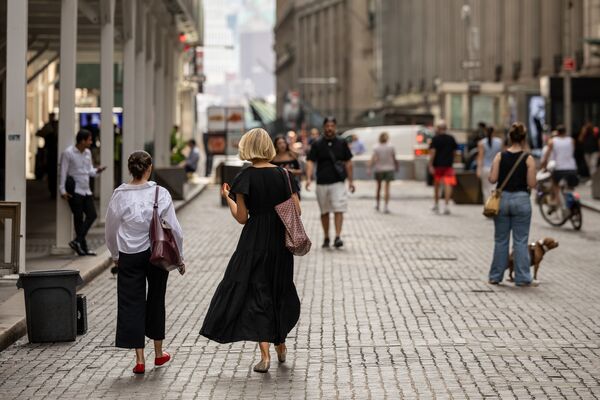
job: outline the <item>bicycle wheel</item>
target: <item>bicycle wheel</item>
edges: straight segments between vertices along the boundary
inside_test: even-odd
[[[564,225],[566,221],[566,218],[564,218],[562,210],[559,206],[553,205],[548,204],[549,195],[545,195],[540,198],[539,204],[538,202],[540,212],[544,220],[551,225],[558,227]]]
[[[569,219],[570,219],[572,225],[575,230],[580,230],[582,227],[582,214],[580,206],[576,205],[578,206],[574,206],[571,210],[571,215]]]

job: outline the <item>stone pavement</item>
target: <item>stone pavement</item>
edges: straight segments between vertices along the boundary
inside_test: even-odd
[[[288,338],[288,362],[280,366],[275,360],[268,374],[256,374],[250,369],[260,359],[255,342],[220,345],[198,335],[207,306],[235,246],[241,228],[218,203],[217,187],[211,188],[179,213],[186,236],[185,249],[189,272],[183,277],[171,274],[168,293],[166,347],[174,356],[169,366],[154,369],[150,342],[147,355],[149,362],[145,376],[132,376],[133,352],[114,349],[116,282],[106,271],[81,291],[88,297],[89,332],[72,343],[28,344],[24,338],[0,353],[0,398],[4,399],[195,398],[401,399],[564,398],[600,398],[600,276],[599,269],[600,215],[585,212],[583,232],[547,227],[534,209],[532,240],[551,235],[560,241],[560,247],[548,253],[540,270],[540,288],[516,288],[508,283],[495,288],[485,283],[491,256],[493,225],[481,216],[481,206],[455,206],[451,217],[430,214],[430,190],[417,183],[395,182],[391,216],[375,213],[370,192],[372,185],[360,182],[361,192],[352,199],[344,233],[346,247],[341,251],[319,249],[321,237],[317,206],[311,194],[305,194],[303,218],[316,247],[307,257],[296,258],[295,279],[302,305],[301,319]]]

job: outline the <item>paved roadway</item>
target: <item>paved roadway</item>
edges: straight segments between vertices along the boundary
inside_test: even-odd
[[[480,206],[456,206],[451,217],[430,214],[429,190],[416,183],[395,183],[391,216],[374,212],[366,183],[350,204],[344,238],[347,244],[343,251],[322,250],[316,203],[310,194],[304,202],[304,220],[316,246],[308,256],[296,260],[295,280],[302,303],[301,319],[289,338],[288,362],[281,366],[274,362],[266,376],[250,370],[259,357],[255,343],[219,345],[197,335],[205,312],[241,229],[218,204],[216,187],[208,190],[179,214],[186,236],[187,276],[170,275],[166,348],[175,355],[170,365],[155,370],[150,363],[145,377],[132,376],[133,353],[114,348],[116,282],[107,271],[83,290],[88,299],[89,332],[72,343],[28,344],[24,338],[0,354],[0,399],[197,398],[399,399],[566,398],[600,398],[600,216],[586,212],[583,232],[547,227],[535,211],[531,239],[552,236],[560,240],[560,247],[548,253],[540,271],[541,287],[522,289],[508,284],[493,288],[485,283],[492,250],[492,223],[482,218]]]

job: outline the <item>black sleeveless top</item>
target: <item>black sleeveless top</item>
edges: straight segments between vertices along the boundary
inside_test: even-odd
[[[523,191],[528,192],[529,190],[527,183],[527,166],[526,161],[528,156],[525,156],[519,164],[503,190],[509,192],[516,192]],[[501,152],[501,157],[499,169],[499,174],[497,186],[499,188],[510,171],[521,155],[522,152],[513,153],[508,151]]]

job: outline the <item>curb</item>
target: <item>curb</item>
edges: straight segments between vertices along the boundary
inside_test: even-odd
[[[594,205],[588,204],[585,202],[581,202],[581,205],[582,207],[591,211],[600,213],[600,209],[599,207]]]
[[[23,291],[19,291],[4,302],[0,304],[0,315],[6,315],[15,319],[9,324],[0,324],[0,352],[14,343],[27,333]],[[61,269],[75,269],[79,270],[83,283],[76,288],[78,292],[113,264],[108,250],[105,244],[98,249],[98,258],[89,258],[87,263],[83,260],[83,266],[81,266],[82,260],[78,257],[66,265]],[[202,193],[208,185],[205,184],[195,190],[188,199],[181,201],[175,206],[175,210],[179,211]],[[77,264],[78,268],[74,268]]]
[[[0,305],[0,314],[9,315],[15,318],[11,325],[0,331],[0,352],[22,337],[27,333],[24,299],[23,291],[20,291],[12,296]],[[99,250],[98,258],[88,265],[78,268],[74,266],[81,263],[81,259],[75,259],[60,269],[78,269],[83,283],[77,287],[77,292],[105,270],[111,263],[107,248],[103,245]]]

